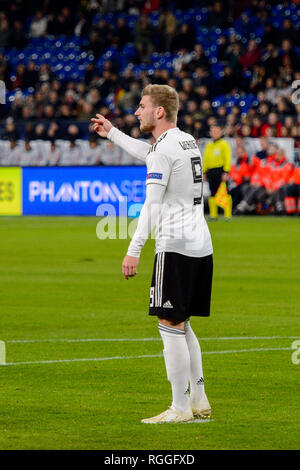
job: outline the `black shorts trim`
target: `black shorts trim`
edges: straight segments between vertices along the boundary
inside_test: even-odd
[[[169,320],[174,320],[179,322],[184,321],[191,316],[201,316],[206,317],[210,315],[211,292],[212,286],[213,264],[213,256],[209,255],[205,257],[199,258],[189,257],[178,253],[168,252],[161,252],[156,254],[154,264],[150,294],[150,298],[149,315],[154,315]]]

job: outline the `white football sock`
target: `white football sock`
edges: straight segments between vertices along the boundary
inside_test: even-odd
[[[185,336],[185,331],[178,329],[169,327],[159,324],[159,331],[161,335],[164,346],[164,352],[163,350],[168,380],[170,381],[172,390],[172,407],[181,412],[185,411],[190,407],[189,394],[189,382],[190,360],[189,352]]]
[[[198,340],[190,325],[188,320],[185,325],[186,339],[187,344],[190,356],[190,397],[192,402],[196,402],[200,400],[203,396],[205,392],[204,387],[204,383],[202,362],[202,358],[200,345]]]

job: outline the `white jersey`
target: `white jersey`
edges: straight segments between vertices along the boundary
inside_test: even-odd
[[[156,224],[156,253],[164,251],[174,252],[193,257],[205,257],[213,252],[210,233],[204,215],[203,190],[202,159],[197,143],[193,137],[177,128],[172,128],[161,135],[150,149],[146,158],[147,172],[147,185],[155,183],[166,187],[158,220]]]
[[[192,257],[202,257],[210,255],[213,251],[210,233],[204,215],[203,190],[202,157],[198,145],[193,137],[177,128],[170,129],[162,134],[152,146],[146,143],[130,137],[113,127],[107,137],[133,156],[143,161],[147,167],[147,198],[141,213],[137,229],[132,240],[127,254],[134,256],[139,256],[140,251],[149,234],[149,227],[152,228],[151,211],[155,216],[159,214],[156,220],[156,252],[174,252]],[[150,201],[160,200],[160,194],[164,193],[157,211],[155,207],[146,208],[148,196],[148,188]]]

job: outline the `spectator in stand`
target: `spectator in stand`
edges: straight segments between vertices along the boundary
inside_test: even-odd
[[[208,2],[209,11],[207,21],[207,25],[210,26],[223,29],[230,27],[229,12],[228,10],[226,11],[222,2],[221,1],[217,1],[211,6]]]
[[[265,99],[273,105],[275,105],[277,100],[278,93],[278,89],[275,86],[275,84],[273,78],[270,78],[270,77],[266,79],[265,86],[265,92],[264,90]]]
[[[135,31],[135,46],[139,54],[140,59],[144,59],[148,57],[154,50],[154,44],[155,30],[148,16],[142,14],[136,22]]]
[[[272,194],[271,203],[274,209],[275,214],[279,215],[283,215],[285,211],[284,203],[285,195],[285,188],[288,183],[290,179],[291,174],[293,170],[293,166],[287,159],[282,149],[278,148],[273,160],[271,163],[271,174],[272,186],[271,184]]]
[[[194,73],[198,68],[200,68],[207,71],[210,69],[210,65],[208,59],[205,55],[203,47],[201,44],[197,44],[194,46],[194,50],[193,54],[192,59],[187,65],[186,68],[190,73]]]
[[[39,152],[36,148],[32,148],[30,141],[26,140],[25,140],[24,144],[24,148],[21,155],[20,162],[19,161],[20,166],[36,166],[39,164],[40,156]]]
[[[60,160],[62,152],[61,151],[58,147],[55,142],[55,140],[52,140],[48,151],[46,155],[47,162],[48,166],[55,166],[59,165]]]
[[[9,46],[13,48],[20,49],[18,50],[25,48],[28,43],[28,40],[24,31],[24,28],[22,22],[18,20],[17,20],[13,22],[12,32],[9,38]]]
[[[7,47],[8,47],[11,35],[11,32],[9,27],[9,23],[6,17],[7,16],[2,16],[1,20],[0,21],[0,48],[3,49]]]
[[[53,73],[51,69],[50,64],[45,63],[41,64],[41,65],[39,69],[39,81],[40,83],[47,82],[52,82],[53,78],[54,78]]]
[[[29,87],[35,88],[38,82],[39,78],[39,73],[36,64],[32,59],[28,64],[24,72],[23,83],[24,89],[31,88]]]
[[[293,215],[297,214],[300,215],[300,150],[298,149],[295,159],[295,162],[291,171],[290,177],[288,183],[285,187],[285,197],[284,201],[285,209],[287,215]]]
[[[261,136],[261,132],[263,124],[263,122],[260,116],[259,115],[255,115],[253,118],[251,132],[251,137],[256,138]]]
[[[229,188],[229,193],[232,199],[232,206],[234,209],[243,198],[248,190],[250,185],[251,169],[249,162],[248,156],[243,145],[237,145],[236,152],[236,163],[231,166],[229,173],[230,178],[228,186]]]
[[[169,10],[167,5],[163,5],[161,11],[161,13],[159,17],[158,26],[159,41],[159,45],[158,49],[161,51],[165,51],[170,50],[171,43],[176,33],[177,21],[174,15],[171,10]]]
[[[297,53],[296,53],[290,40],[288,39],[284,39],[281,46],[282,48],[282,53],[280,57],[280,62],[279,64],[282,69],[284,74],[284,70],[288,67],[295,71],[299,71],[300,66],[300,62]]]
[[[261,56],[261,52],[257,44],[256,40],[252,39],[251,39],[248,44],[246,52],[240,57],[240,63],[245,71],[246,70],[252,69],[255,64],[260,60]]]
[[[261,44],[263,48],[269,44],[273,44],[278,46],[280,43],[280,32],[278,28],[274,27],[270,21],[267,21],[264,27],[264,32]]]
[[[262,56],[261,60],[266,77],[275,78],[277,75],[278,69],[280,65],[280,58],[279,54],[278,47],[276,47],[274,43],[271,42],[266,45],[266,49]]]
[[[218,94],[222,95],[224,94],[228,94],[235,88],[237,83],[238,83],[239,77],[234,73],[232,68],[228,66],[227,65],[224,69],[224,73],[223,77],[219,80],[218,85]]]
[[[62,151],[62,153],[61,157],[59,161],[59,165],[64,166],[75,166],[79,165],[82,158],[82,155],[80,147],[76,144],[75,139],[76,138],[71,138],[71,140],[69,140],[69,145],[65,147]]]
[[[290,18],[285,18],[282,25],[282,30],[280,34],[281,38],[289,40],[292,45],[296,46],[300,46],[300,44],[299,31],[295,29],[295,28]]]
[[[283,125],[279,120],[278,116],[275,112],[271,112],[270,114],[269,112],[267,123],[264,124],[261,129],[261,133],[263,136],[267,136],[272,137],[270,136],[277,137],[281,137],[281,130],[283,126]]]
[[[6,166],[19,166],[20,164],[21,157],[23,152],[22,147],[15,139],[11,137],[10,142],[9,149],[2,164]]]
[[[55,121],[51,121],[48,128],[47,133],[48,139],[52,141],[54,141],[54,139],[58,139],[60,136],[60,129],[58,123]]]
[[[255,211],[258,205],[267,204],[272,207],[276,214],[281,215],[284,211],[284,188],[288,179],[289,174],[291,170],[291,165],[287,161],[286,157],[276,144],[271,143],[268,148],[268,154],[266,159],[261,159],[253,156],[252,163],[252,172],[250,182],[250,186],[243,198],[234,211],[235,215],[243,214]]]
[[[259,141],[260,143],[260,150],[256,152],[256,157],[260,160],[264,160],[267,158],[268,154],[268,139],[265,137],[260,137]]]
[[[102,150],[100,146],[98,145],[96,136],[90,136],[89,139],[88,145],[88,149],[83,152],[81,156],[80,165],[89,166],[103,165],[101,158],[102,154]]]
[[[5,128],[4,138],[8,140],[12,140],[14,141],[18,139],[19,138],[19,134],[17,130],[16,125],[13,119],[11,117],[6,119]]]
[[[124,151],[121,151],[120,147],[114,145],[111,141],[107,140],[104,143],[102,156],[101,157],[102,162],[106,165],[112,165],[128,164],[128,160],[126,160],[126,158],[122,160],[123,155],[124,157]],[[130,156],[128,154],[129,160],[131,162]]]
[[[37,38],[45,35],[47,30],[47,26],[48,18],[44,15],[42,11],[38,10],[36,12],[30,25],[29,32],[29,36],[32,38]]]
[[[177,52],[180,50],[191,51],[194,49],[195,39],[195,34],[192,28],[189,24],[185,23],[184,23],[179,26],[179,31],[175,36],[172,41],[170,47],[171,52]]]
[[[117,45],[120,51],[122,49],[125,44],[132,41],[132,37],[131,32],[128,26],[124,17],[119,17],[117,20],[116,28],[113,33],[112,43]]]
[[[34,139],[45,140],[47,140],[48,136],[47,135],[46,129],[44,124],[40,123],[35,127],[34,131],[35,135],[34,134]]]

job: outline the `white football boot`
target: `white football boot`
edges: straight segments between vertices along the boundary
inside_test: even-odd
[[[175,409],[171,407],[162,413],[158,415],[151,418],[141,420],[142,423],[150,424],[173,423],[179,423],[191,421],[194,419],[193,413],[191,409],[190,408],[183,412],[181,412]]]
[[[211,407],[207,398],[206,394],[204,394],[202,398],[198,401],[194,403],[191,399],[191,407],[193,414],[194,418],[198,418],[205,419],[210,418],[211,414]]]

